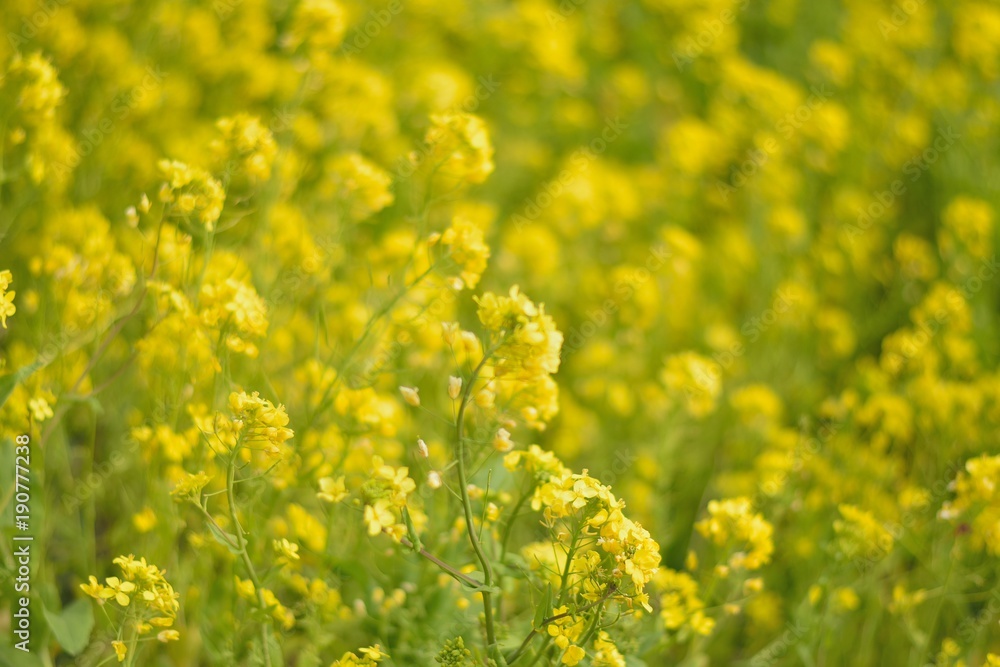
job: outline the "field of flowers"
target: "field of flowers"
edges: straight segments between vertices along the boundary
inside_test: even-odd
[[[0,29],[0,665],[411,667],[1000,666],[1000,235],[1000,3],[984,0],[3,0]]]

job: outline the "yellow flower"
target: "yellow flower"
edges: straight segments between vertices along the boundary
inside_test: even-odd
[[[118,662],[122,662],[125,660],[127,652],[127,647],[125,643],[121,641],[116,640],[112,642],[112,646],[116,654]]]
[[[851,587],[843,587],[835,590],[833,596],[835,606],[838,611],[845,612],[856,610],[860,604],[860,599],[857,593]]]
[[[0,272],[0,324],[3,328],[7,328],[6,318],[16,313],[16,308],[13,303],[15,295],[15,291],[6,291],[13,279],[11,271],[4,270]]]
[[[300,557],[298,553],[299,546],[297,544],[290,542],[283,537],[282,539],[273,541],[273,548],[279,554],[278,564],[289,564],[294,561],[298,561]]]
[[[450,248],[450,259],[458,265],[460,280],[459,288],[475,289],[482,274],[485,270],[491,253],[489,247],[485,244],[483,230],[474,222],[463,216],[455,218],[450,227],[440,236],[440,243]]]
[[[157,518],[155,513],[150,507],[146,507],[140,512],[133,515],[132,519],[134,527],[141,533],[146,533],[153,529],[157,524]]]
[[[721,367],[711,360],[694,352],[686,352],[668,357],[661,376],[668,392],[675,401],[683,405],[687,413],[696,418],[701,418],[715,411],[717,398],[721,392]]]
[[[505,453],[512,451],[514,447],[514,443],[511,439],[510,434],[505,428],[499,428],[495,436],[493,442],[494,447],[498,452]]]
[[[394,199],[391,189],[392,178],[386,172],[356,152],[338,156],[328,163],[327,169],[337,196],[347,204],[351,217],[356,221],[364,221],[391,204]]]
[[[304,44],[318,52],[331,51],[341,44],[346,27],[345,12],[341,5],[333,0],[303,0],[296,5],[293,16],[289,39],[290,46],[295,47]]]
[[[413,407],[419,407],[420,405],[419,389],[410,387],[400,386],[399,390],[403,397],[406,403]]]
[[[561,661],[562,664],[573,666],[578,664],[586,656],[586,652],[581,647],[574,645],[570,645],[565,651],[562,656]]]
[[[626,663],[625,659],[611,639],[607,632],[601,630],[594,642],[594,646],[595,654],[593,660],[594,667],[626,667]]]
[[[382,660],[384,658],[390,657],[388,653],[384,652],[378,644],[367,648],[360,648],[359,652],[373,660],[378,661]]]
[[[336,478],[328,477],[321,478],[319,481],[320,491],[316,494],[319,498],[328,502],[335,503],[339,502],[348,495],[344,475]]]
[[[364,520],[367,526],[369,535],[374,536],[396,523],[396,518],[392,511],[390,502],[386,499],[381,499],[376,501],[374,505],[366,505],[364,511]]]
[[[53,416],[53,411],[47,400],[43,397],[36,397],[29,400],[28,406],[34,420],[41,422]]]
[[[208,232],[213,231],[222,211],[225,199],[225,192],[221,183],[204,170],[192,167],[178,161],[162,160],[157,164],[166,179],[159,192],[159,199],[170,206],[170,211],[185,219],[193,214]]]
[[[730,567],[738,569],[743,568],[750,570],[758,569],[769,562],[774,548],[772,539],[773,527],[758,513],[754,513],[751,501],[743,496],[738,498],[710,501],[708,505],[709,517],[697,523],[695,527],[698,532],[718,546],[727,546],[737,549],[728,561]]]
[[[260,119],[245,113],[239,113],[232,117],[221,118],[215,123],[222,136],[211,143],[211,149],[216,153],[219,161],[227,165],[228,170],[238,169],[254,180],[267,180],[270,176],[272,163],[277,151],[277,146],[270,131],[261,123]]]
[[[100,602],[104,600],[111,596],[104,595],[105,587],[99,582],[95,576],[89,575],[89,584],[81,584],[80,587],[84,593],[96,599]]]
[[[461,377],[449,376],[448,393],[449,397],[453,400],[457,400],[461,392],[463,381]]]
[[[157,640],[163,643],[166,643],[170,641],[177,641],[180,639],[180,635],[178,631],[173,629],[169,629],[161,631],[157,634]]]
[[[129,593],[136,591],[136,585],[130,581],[122,581],[117,577],[110,577],[106,579],[107,588],[100,594],[107,598],[114,598],[117,603],[122,606],[128,606],[130,602]]]
[[[479,117],[466,113],[459,112],[432,115],[431,124],[424,139],[429,151],[433,165],[440,173],[457,181],[466,181],[470,183],[483,183],[494,169],[493,150],[485,124]]]
[[[204,487],[211,481],[211,477],[204,472],[200,472],[195,474],[186,474],[171,492],[171,496],[180,501],[189,500],[198,504]]]

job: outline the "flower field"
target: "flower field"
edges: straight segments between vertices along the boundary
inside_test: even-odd
[[[584,667],[1000,666],[1000,66],[1000,3],[977,0],[5,0],[0,17],[0,666]]]

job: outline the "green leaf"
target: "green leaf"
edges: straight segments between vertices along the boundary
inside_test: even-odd
[[[508,667],[508,664],[499,647],[499,645],[494,643],[488,647],[489,657],[493,660],[497,667]]]
[[[233,546],[240,543],[236,535],[228,532],[223,531],[217,527],[214,523],[209,522],[207,525],[214,539],[221,544],[226,547],[229,551],[235,555],[239,555],[243,551]]]
[[[43,667],[41,660],[32,652],[27,653],[8,645],[0,645],[0,664],[7,665],[17,665],[20,667]],[[33,652],[35,649],[34,640],[32,640],[31,647]]]
[[[552,609],[551,605],[552,587],[551,583],[547,583],[545,591],[545,595],[541,602],[543,603],[536,606],[535,615],[532,628],[538,629],[542,627],[543,620],[548,616]]]
[[[50,629],[57,640],[64,650],[71,655],[77,655],[87,647],[94,624],[93,610],[91,601],[87,599],[78,599],[64,608],[61,613],[54,612],[43,606],[43,613]]]
[[[461,580],[461,584],[465,590],[474,593],[487,592],[499,595],[501,591],[497,586],[487,586],[483,584],[474,586],[463,580]],[[485,578],[482,572],[477,571],[469,574],[469,577],[475,580],[481,580]]]
[[[0,407],[3,406],[18,384],[24,381],[43,365],[39,360],[12,373],[0,377]]]

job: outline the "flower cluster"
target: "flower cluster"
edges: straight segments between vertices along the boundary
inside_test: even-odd
[[[128,643],[122,638],[131,637],[141,637],[155,632],[155,639],[163,643],[180,640],[180,633],[173,628],[179,607],[178,595],[165,577],[165,572],[154,565],[147,563],[145,558],[135,559],[132,554],[115,558],[113,562],[120,567],[121,576],[107,577],[103,584],[92,574],[88,583],[80,585],[81,590],[102,605],[111,602],[120,613],[116,619],[119,624],[117,638],[113,643],[119,663],[127,658]]]
[[[333,192],[340,201],[344,202],[351,219],[355,221],[364,221],[393,203],[394,196],[391,190],[391,178],[383,169],[357,153],[346,153],[333,158],[325,165]]]
[[[431,126],[427,131],[424,140],[429,148],[431,161],[435,170],[439,170],[441,175],[457,182],[483,183],[494,170],[493,154],[494,150],[483,120],[477,116],[467,113],[447,113],[432,115]]]
[[[666,361],[661,376],[669,396],[679,404],[693,417],[703,417],[713,412],[716,407],[716,401],[721,391],[721,372],[717,364],[705,357],[692,351],[670,356]]]
[[[587,474],[574,474],[552,455],[533,444],[528,450],[513,451],[505,456],[504,463],[508,470],[525,470],[537,482],[530,500],[534,511],[542,511],[543,521],[555,540],[556,548],[569,555],[572,561],[569,570],[576,578],[575,584],[582,598],[593,601],[607,595],[621,600],[630,606],[635,602],[651,611],[645,587],[655,577],[660,561],[659,545],[642,526],[624,515],[624,501],[615,497],[610,488]]]
[[[730,554],[728,558],[728,565],[734,569],[757,570],[770,562],[774,550],[772,525],[764,519],[762,515],[754,511],[751,501],[746,496],[728,499],[710,501],[707,508],[709,516],[695,525],[696,530],[718,547],[725,547]]]
[[[965,469],[959,472],[954,481],[954,499],[944,503],[939,513],[942,519],[962,519],[971,521],[971,531],[976,549],[984,549],[994,556],[1000,556],[1000,455],[992,456],[985,454],[965,462]]]
[[[241,113],[231,117],[220,118],[216,123],[221,136],[213,141],[210,146],[219,161],[225,165],[227,175],[231,178],[237,174],[244,174],[253,181],[265,181],[270,178],[272,164],[278,149],[270,130],[261,123],[260,119],[245,113]]]
[[[221,215],[226,196],[222,184],[205,170],[174,160],[163,159],[157,164],[166,180],[159,189],[159,200],[168,206],[168,213],[187,221],[194,217],[204,230],[213,232]]]
[[[389,656],[378,644],[370,647],[362,648],[358,649],[359,656],[353,652],[347,652],[339,659],[333,662],[329,667],[373,667]]]
[[[8,270],[0,271],[0,325],[7,329],[7,317],[16,313],[16,308],[13,302],[16,292],[8,289],[13,279],[12,272]]]
[[[655,583],[660,593],[660,617],[665,628],[669,631],[683,633],[693,633],[705,636],[710,635],[715,625],[714,620],[707,615],[704,602],[699,597],[698,584],[689,574],[662,567],[655,578]]]
[[[32,496],[46,523],[33,542],[46,561],[33,575],[47,605],[41,663],[327,664],[479,665],[865,664],[910,660],[953,666],[997,662],[995,597],[1000,594],[997,464],[1000,421],[998,224],[1000,9],[996,2],[649,0],[635,2],[250,0],[125,2],[6,1],[0,14],[0,446],[45,461],[46,493]],[[88,552],[117,554],[128,543],[171,570],[172,614],[149,611],[165,586],[117,571],[74,589],[89,578]]]
[[[402,512],[411,511],[407,507],[407,497],[415,491],[416,483],[408,476],[409,470],[405,467],[395,468],[384,463],[381,457],[375,456],[372,461],[373,468],[372,479],[361,488],[364,505],[364,520],[369,535],[373,536],[385,531],[398,542],[407,531],[407,526]]]
[[[543,304],[536,305],[515,286],[511,288],[507,296],[488,292],[476,298],[478,318],[496,342],[493,352],[495,377],[515,379],[530,382],[554,373],[558,370],[560,362],[560,350],[563,340],[551,317],[545,313]]]
[[[892,535],[875,518],[870,512],[848,504],[843,504],[838,508],[842,518],[834,521],[833,525],[841,552],[848,558],[856,558],[873,550],[880,549],[887,553],[892,549],[894,541]]]
[[[459,289],[467,288],[473,289],[478,285],[481,275],[485,271],[490,254],[490,248],[485,244],[483,230],[472,220],[464,216],[457,216],[450,225],[440,237],[440,244],[448,248],[450,260],[457,264],[459,272],[458,280],[455,286]]]

